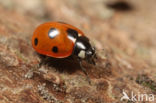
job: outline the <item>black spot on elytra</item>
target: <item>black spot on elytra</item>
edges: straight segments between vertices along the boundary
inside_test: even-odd
[[[79,37],[78,36],[78,32],[76,30],[72,29],[67,29],[68,36],[75,38]]]
[[[52,52],[57,53],[58,51],[58,47],[54,46],[52,49]]]
[[[38,40],[39,39],[35,38],[34,41],[35,46],[37,46],[38,42]]]

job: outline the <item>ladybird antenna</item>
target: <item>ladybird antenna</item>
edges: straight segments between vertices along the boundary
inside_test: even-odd
[[[85,68],[83,67],[81,59],[79,62],[81,69],[87,77],[87,81],[88,81],[90,85],[91,83],[91,81]]]

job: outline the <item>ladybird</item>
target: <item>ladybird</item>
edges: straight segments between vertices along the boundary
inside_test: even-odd
[[[92,46],[89,40],[84,34],[82,31],[75,27],[69,24],[64,23],[60,22],[48,22],[38,26],[35,30],[32,37],[32,45],[36,52],[42,55],[43,55],[54,58],[65,58],[70,56],[74,56],[81,61],[84,60],[88,62],[88,63],[95,64],[94,60],[95,56],[95,47]]]
[[[83,68],[82,63],[83,60],[87,61],[88,63],[93,64],[95,65],[94,58],[96,58],[95,47],[91,45],[90,40],[86,37],[82,31],[75,27],[69,24],[64,23],[60,22],[48,22],[38,26],[35,30],[32,37],[32,45],[36,52],[44,56],[60,59],[58,58],[65,58],[73,56],[77,58],[79,62],[81,68],[87,77],[89,84],[91,83],[85,68]],[[40,67],[41,65],[43,63],[40,63]]]

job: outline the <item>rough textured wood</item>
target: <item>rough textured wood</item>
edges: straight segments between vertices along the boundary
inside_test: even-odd
[[[155,40],[156,36],[156,29],[155,31],[156,23],[156,11],[155,0],[150,0],[150,2],[146,0],[126,0],[126,4],[118,5],[126,8],[127,4],[131,9],[122,10],[114,6],[119,0],[85,0],[81,1],[69,0],[29,0],[25,1],[17,0],[4,0],[0,2],[0,79],[0,103],[74,103],[121,103],[120,99],[122,95],[123,88],[128,94],[132,91],[136,93],[148,93],[156,94],[156,44]],[[92,83],[90,86],[86,78],[77,62],[66,60],[52,61],[51,65],[44,65],[40,68],[36,68],[41,59],[37,56],[31,45],[31,36],[36,26],[46,21],[62,21],[73,25],[83,30],[88,37],[93,41],[97,49],[98,58],[96,61],[97,65],[95,66],[84,63],[85,68],[86,68]],[[131,101],[123,101],[127,103]]]

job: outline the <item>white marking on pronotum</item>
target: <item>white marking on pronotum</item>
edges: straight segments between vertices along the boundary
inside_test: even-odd
[[[86,49],[86,48],[81,42],[77,42],[77,46],[81,48],[82,49]]]
[[[56,28],[52,28],[50,29],[48,34],[50,38],[54,38],[55,37],[59,34],[59,30],[56,29]]]
[[[83,50],[81,50],[78,55],[79,57],[84,59],[85,57],[85,51]]]
[[[68,38],[74,42],[76,41],[76,38],[72,37],[74,36],[68,35]]]

